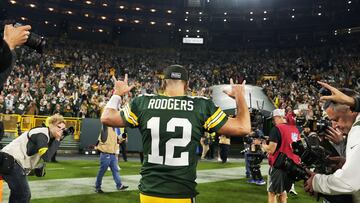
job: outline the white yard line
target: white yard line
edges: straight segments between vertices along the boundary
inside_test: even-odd
[[[77,195],[94,194],[94,189],[95,181],[96,177],[95,176],[91,178],[56,179],[51,180],[35,181],[30,181],[29,183],[31,190],[31,199],[72,196]],[[205,183],[212,182],[235,179],[244,178],[245,171],[245,167],[237,167],[233,168],[216,169],[208,170],[198,170],[196,183]],[[130,187],[126,190],[138,190],[138,186],[140,178],[140,175],[127,175],[121,176],[122,182]],[[102,186],[102,190],[106,192],[115,192],[116,188],[115,184],[111,176],[104,176]],[[4,181],[3,198],[3,202],[8,202],[9,190],[6,183]],[[268,167],[267,165],[262,165],[261,170],[263,175],[267,175]]]

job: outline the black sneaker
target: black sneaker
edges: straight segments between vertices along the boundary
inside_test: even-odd
[[[118,188],[116,189],[119,190],[124,190],[128,188],[130,186],[123,185],[123,184]]]
[[[101,194],[105,192],[100,189],[95,189],[95,192]]]

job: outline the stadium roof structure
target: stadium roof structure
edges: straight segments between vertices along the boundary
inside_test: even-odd
[[[101,36],[107,39],[109,34],[114,38],[121,38],[122,34],[127,32],[150,33],[156,33],[170,39],[166,41],[180,41],[184,37],[204,38],[207,45],[216,44],[226,46],[244,44],[266,44],[310,41],[325,42],[333,38],[356,33],[360,31],[360,0],[335,1],[331,0],[203,0],[125,0],[119,1],[111,0],[50,0],[46,1],[34,0],[6,0],[0,3],[2,8],[0,16],[0,20],[9,19],[14,19],[24,24],[30,24],[37,30],[51,34],[85,35],[83,33],[94,33],[96,40]]]

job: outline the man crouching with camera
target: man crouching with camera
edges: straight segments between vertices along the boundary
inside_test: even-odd
[[[8,184],[10,192],[9,202],[17,202],[26,203],[30,201],[31,195],[27,177],[30,172],[35,169],[35,174],[38,176],[44,176],[44,167],[36,169],[41,157],[45,161],[49,161],[60,145],[60,141],[65,129],[66,131],[64,118],[60,114],[56,114],[50,117],[48,127],[37,127],[23,133],[19,137],[15,139],[0,151],[0,173]]]
[[[360,190],[360,177],[359,172],[360,166],[359,162],[360,148],[360,117],[359,113],[353,111],[347,103],[342,101],[348,98],[352,99],[352,98],[342,93],[338,90],[325,83],[318,82],[324,87],[331,91],[331,95],[320,98],[322,100],[327,100],[324,107],[329,119],[332,121],[333,127],[339,130],[344,134],[347,135],[346,154],[346,161],[341,163],[338,170],[336,170],[334,174],[327,175],[311,173],[310,177],[305,184],[305,190],[310,193],[315,192],[331,195],[346,194],[353,194]]]

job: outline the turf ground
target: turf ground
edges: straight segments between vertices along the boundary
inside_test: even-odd
[[[197,190],[200,194],[196,198],[196,203],[248,203],[267,202],[267,197],[266,186],[259,186],[247,183],[245,178],[242,178],[244,174],[236,174],[232,180],[228,180],[215,182],[203,183],[198,184]],[[95,178],[99,166],[97,160],[73,160],[69,161],[62,161],[58,163],[49,163],[47,166],[47,173],[45,177],[41,178],[33,177],[29,177],[30,181],[43,181],[57,179],[86,178],[84,177]],[[72,203],[76,202],[97,203],[134,203],[139,202],[139,195],[137,190],[131,190],[133,191],[109,192],[102,194],[91,194],[40,199],[32,199],[31,202],[38,203]],[[198,166],[198,171],[222,169],[223,168],[234,168],[244,167],[244,162],[237,162],[222,164],[217,162],[201,161]],[[296,189],[299,194],[298,196],[293,196],[289,194],[288,202],[299,203],[316,202],[315,198],[309,196],[303,192],[302,183],[300,182],[296,184]],[[139,174],[140,168],[140,164],[138,161],[120,162],[121,170],[121,176],[134,175]],[[66,186],[61,185],[56,189],[60,190],[66,190]],[[107,172],[105,176],[111,176],[111,172]]]

